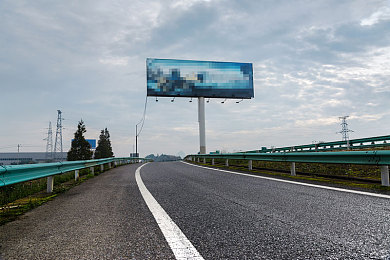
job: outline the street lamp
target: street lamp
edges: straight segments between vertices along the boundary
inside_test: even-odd
[[[143,121],[142,119],[140,122],[136,124],[135,140],[135,150],[136,148],[135,153],[137,157],[139,157],[138,154],[138,135],[139,137],[138,129],[138,125],[142,123]]]

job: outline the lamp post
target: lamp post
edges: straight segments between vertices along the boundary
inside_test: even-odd
[[[135,153],[138,158],[138,135],[139,137],[138,129],[138,125],[142,123],[143,121],[142,119],[140,122],[136,124],[136,128],[135,139]]]
[[[137,155],[138,151],[138,134],[137,130],[138,124],[136,124],[136,128],[135,143],[135,155]]]

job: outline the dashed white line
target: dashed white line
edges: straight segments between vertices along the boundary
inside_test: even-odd
[[[212,170],[229,173],[246,176],[257,178],[265,179],[275,181],[293,184],[312,187],[331,190],[357,194],[375,197],[390,199],[390,195],[372,193],[368,192],[354,190],[350,190],[341,188],[332,187],[319,185],[306,183],[287,180],[280,179],[269,177],[254,175],[236,172],[225,170],[215,168],[211,168],[192,164],[182,161],[184,163],[189,165],[198,167],[210,170]]]
[[[180,229],[173,221],[165,211],[155,199],[149,191],[144,184],[140,175],[140,169],[147,164],[145,164],[137,168],[135,175],[136,181],[142,196],[155,219],[165,238],[174,254],[177,259],[190,259],[199,260],[204,259]]]

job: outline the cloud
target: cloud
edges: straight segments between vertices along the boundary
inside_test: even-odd
[[[390,20],[390,7],[388,6],[383,6],[385,7],[381,7],[380,9],[373,13],[367,18],[362,19],[360,25],[363,26],[372,26],[380,22],[381,21]],[[390,5],[390,1],[388,1],[388,5]]]
[[[2,95],[1,110],[6,111],[0,117],[6,123],[0,136],[0,142],[4,144],[33,143],[45,148],[44,137],[48,121],[55,122],[57,109],[62,109],[65,118],[64,143],[71,138],[81,117],[85,120],[89,137],[98,136],[100,129],[106,127],[110,130],[116,156],[127,155],[133,147],[135,126],[142,116],[146,91],[145,58],[150,57],[253,62],[254,72],[255,100],[245,100],[239,104],[229,101],[222,105],[219,100],[212,100],[206,107],[207,144],[209,149],[252,150],[264,146],[285,146],[309,143],[313,140],[335,140],[341,138],[334,133],[340,130],[338,116],[350,115],[349,121],[356,137],[387,134],[390,121],[388,102],[390,95],[390,36],[387,32],[390,25],[388,1],[374,0],[338,1],[334,0],[312,1],[265,1],[228,0],[206,1],[199,0],[177,1],[87,1],[70,3],[38,1],[6,1],[1,2],[0,72]],[[149,98],[145,126],[139,140],[142,153],[176,153],[181,150],[189,153],[198,151],[197,103],[178,98],[174,103],[162,97],[158,103]]]

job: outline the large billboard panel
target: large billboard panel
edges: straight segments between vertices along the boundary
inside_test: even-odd
[[[92,149],[96,149],[96,139],[86,139],[86,141],[90,144],[91,148]],[[72,142],[75,140],[73,139],[70,141]]]
[[[147,96],[187,97],[228,98],[239,98],[248,99],[254,97],[253,84],[253,71],[251,63],[222,62],[208,61],[183,60],[167,59],[156,59],[148,58],[146,62],[147,68]]]

